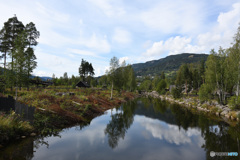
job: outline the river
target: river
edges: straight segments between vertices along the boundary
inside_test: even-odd
[[[107,111],[104,115],[94,118],[88,126],[76,126],[64,129],[56,134],[43,137],[32,137],[18,141],[0,150],[0,159],[10,159],[63,160],[72,160],[76,159],[89,160],[93,159],[102,160],[153,160],[189,160],[220,159],[239,159],[239,155],[234,157],[220,156],[211,157],[209,152],[235,152],[240,153],[239,144],[239,140],[240,136],[239,127],[232,127],[224,122],[209,119],[201,114],[195,114],[175,104],[171,104],[165,101],[158,99],[141,98],[127,103],[117,108]]]

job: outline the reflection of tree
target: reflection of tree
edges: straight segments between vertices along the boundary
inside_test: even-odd
[[[145,108],[150,108],[152,106],[152,102],[153,98],[149,97],[145,98],[142,98],[141,101],[144,105]]]
[[[33,138],[30,137],[30,138],[25,139],[10,145],[2,150],[0,150],[0,159],[6,160],[9,159],[24,159],[29,160],[33,158]]]
[[[164,99],[163,101],[160,99],[156,99],[158,98],[152,100],[153,106],[153,108],[155,112],[159,112],[163,114],[167,111],[168,104],[167,103]]]
[[[111,116],[111,120],[107,125],[105,130],[105,134],[108,135],[108,142],[110,147],[113,148],[117,147],[119,139],[121,138],[124,139],[125,135],[125,134],[130,127],[133,122],[134,118],[134,111],[136,107],[136,103],[134,101],[126,103],[122,107],[122,111]]]
[[[233,127],[229,126],[224,123],[219,123],[218,126],[218,128],[214,127],[209,127],[208,130],[207,128],[203,134],[204,135],[205,143],[202,147],[205,149],[207,159],[212,159],[212,157],[210,157],[210,153],[211,151],[220,152],[238,152],[239,154],[239,143],[238,138],[240,137],[240,133],[238,127]],[[216,159],[229,159],[229,157],[213,157]],[[239,157],[232,157],[237,159]]]
[[[205,144],[201,147],[205,149],[207,159],[213,159],[210,155],[210,151],[221,152],[236,152],[240,153],[240,143],[239,145],[240,137],[240,125],[233,127],[223,122],[219,122],[208,119],[207,117],[201,114],[194,114],[187,109],[180,106],[176,104],[169,104],[168,102],[154,99],[152,101],[154,111],[165,115],[162,116],[168,117],[168,115],[167,109],[169,106],[171,110],[171,114],[175,116],[174,117],[176,123],[179,127],[179,129],[182,128],[187,131],[189,129],[187,128],[197,127],[201,129],[201,134],[205,141]],[[230,157],[213,157],[216,159],[227,159]],[[145,98],[145,103],[147,103],[146,100]],[[174,116],[169,116],[169,117],[173,117]],[[239,157],[234,157],[237,158]]]
[[[105,134],[108,134],[108,138],[109,146],[113,148],[115,148],[117,145],[120,137],[123,138],[124,138],[125,134],[126,131],[124,126],[122,114],[120,113],[121,114],[116,114],[112,116],[112,119],[107,126],[105,130]]]

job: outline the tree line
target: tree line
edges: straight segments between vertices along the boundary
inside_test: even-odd
[[[110,69],[108,70],[106,70],[106,78],[104,77],[102,77],[106,79],[106,85],[109,84],[111,85],[111,98],[112,100],[113,90],[114,89],[115,89],[120,93],[121,90],[125,90],[134,91],[136,88],[136,80],[135,75],[133,69],[131,65],[126,65],[126,63],[124,60],[121,65],[120,63],[119,65],[119,60],[118,58],[114,56],[110,61]]]
[[[234,108],[240,108],[240,44],[240,28],[239,26],[237,32],[234,36],[232,46],[226,49],[219,47],[218,52],[212,49],[206,61],[202,61],[197,63],[189,64],[182,64],[176,73],[176,76],[171,79],[166,78],[164,83],[164,78],[160,78],[157,76],[152,80],[146,77],[139,87],[140,90],[156,90],[161,94],[165,94],[167,89],[171,85],[175,85],[171,91],[174,98],[179,98],[183,96],[188,96],[190,92],[192,94],[198,95],[201,102],[211,101],[211,100],[215,99],[221,104],[230,104]],[[161,76],[165,77],[163,72]]]
[[[96,73],[94,73],[94,68],[92,67],[92,63],[90,63],[82,58],[81,64],[78,70],[79,72],[79,76],[76,76],[72,75],[72,77],[68,77],[67,72],[64,73],[60,78],[56,78],[54,74],[52,75],[53,82],[55,86],[66,85],[72,85],[73,89],[79,81],[82,81],[87,82],[90,86],[95,87],[110,87],[113,92],[113,88],[119,92],[122,90],[134,91],[136,88],[136,81],[135,74],[131,65],[127,65],[125,61],[120,64],[118,58],[114,56],[110,61],[110,69],[106,71],[106,74],[100,77],[95,78],[92,76]],[[112,95],[111,93],[111,97],[112,99]]]
[[[35,23],[31,22],[25,25],[17,19],[16,15],[13,17],[8,19],[8,21],[4,23],[4,25],[0,31],[0,52],[2,53],[1,57],[3,60],[3,69],[1,69],[1,90],[7,87],[13,89],[14,86],[18,87],[27,86],[29,89],[29,80],[32,72],[37,66],[36,57],[34,53],[34,47],[38,44],[37,40],[40,36],[40,32],[36,28]],[[11,60],[8,63],[7,60]]]

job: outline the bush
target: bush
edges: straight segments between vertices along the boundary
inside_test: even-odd
[[[171,91],[174,99],[181,98],[182,96],[181,89],[178,87],[174,88],[173,87],[172,91]]]
[[[160,94],[165,94],[166,90],[165,92],[165,89],[167,85],[166,81],[163,79],[158,83],[157,88],[157,92]]]
[[[240,96],[236,97],[238,96],[232,96],[230,99],[228,104],[231,106],[231,109],[240,109]]]
[[[199,98],[201,103],[202,103],[211,99],[212,99],[211,90],[212,89],[208,86],[210,85],[204,84],[200,87],[199,94]]]
[[[140,91],[141,90],[149,91],[152,90],[152,82],[150,80],[146,80],[144,81],[143,81],[139,87]]]
[[[12,113],[8,115],[2,114],[0,116],[0,142],[5,140],[7,139],[11,139],[15,137],[17,135],[25,135],[33,131],[33,127],[28,123],[30,122],[22,121],[19,115],[15,114],[15,113],[13,110]]]

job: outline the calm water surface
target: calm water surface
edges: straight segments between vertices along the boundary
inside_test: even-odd
[[[179,107],[178,105],[170,104],[165,101],[143,98],[125,104],[118,108],[108,111],[103,115],[92,120],[90,125],[83,127],[77,126],[63,130],[55,136],[51,136],[39,138],[29,138],[13,144],[8,147],[0,150],[0,159],[17,159],[70,160],[78,159],[87,160],[95,159],[102,160],[119,160],[117,159],[126,160],[157,160],[161,159],[166,160],[193,160],[216,159],[239,159],[239,157],[210,157],[210,151],[221,152],[236,152],[240,153],[239,148],[239,127],[231,127],[222,122],[213,121],[201,115],[193,114],[187,110]]]

